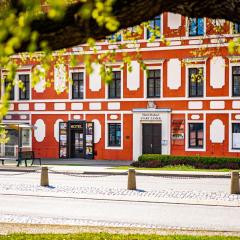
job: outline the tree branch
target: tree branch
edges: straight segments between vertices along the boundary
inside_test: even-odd
[[[234,22],[240,23],[240,0],[157,0],[116,0],[113,9],[113,15],[117,18],[120,23],[120,29],[121,29],[137,25],[145,21],[153,19],[155,16],[164,12],[171,12],[190,17],[203,17],[225,19]],[[32,22],[32,31],[38,31],[40,34],[39,43],[44,40],[48,42],[49,46],[52,50],[56,50],[70,47],[86,43],[87,37],[92,37],[98,41],[113,33],[104,27],[99,27],[95,20],[91,18],[92,19],[87,20],[76,17],[76,14],[82,6],[82,3],[77,2],[68,7],[64,18],[60,21],[54,21],[50,19],[45,15],[39,19]],[[28,43],[26,41],[18,50],[18,52],[26,51]]]

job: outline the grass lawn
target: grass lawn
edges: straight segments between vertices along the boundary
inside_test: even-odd
[[[10,235],[0,236],[0,240],[76,240],[130,240],[240,240],[240,237],[217,236],[198,236],[176,235],[171,235],[165,236],[155,235],[133,234],[126,235],[122,234],[99,233],[81,233],[79,234],[14,234]]]
[[[188,165],[182,165],[170,166],[171,165],[160,168],[139,168],[128,166],[123,166],[115,167],[112,169],[127,170],[130,168],[133,168],[137,170],[157,170],[174,171],[192,171],[209,172],[228,172],[232,170],[228,169],[198,169]]]

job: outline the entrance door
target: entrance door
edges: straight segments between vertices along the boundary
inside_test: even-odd
[[[73,130],[71,130],[71,158],[84,158],[84,149],[83,132],[81,130],[75,129]]]
[[[161,144],[162,139],[161,134],[162,129],[161,124],[143,124],[142,127],[142,149],[143,149],[142,153],[145,154],[160,154],[162,153]]]

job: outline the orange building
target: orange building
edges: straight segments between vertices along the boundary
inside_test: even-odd
[[[153,19],[150,25],[159,27],[166,41],[159,38],[149,42],[152,32],[145,28],[135,44],[119,34],[114,44],[103,40],[96,45],[99,54],[115,49],[116,53],[116,62],[111,64],[113,68],[113,81],[109,84],[105,84],[100,75],[100,70],[98,64],[93,64],[93,70],[92,74],[87,74],[84,64],[80,61],[75,68],[64,64],[57,65],[53,63],[48,73],[37,85],[31,88],[31,71],[40,63],[31,62],[18,70],[17,77],[24,83],[26,91],[20,90],[16,84],[12,90],[9,113],[4,120],[5,124],[24,124],[21,130],[21,149],[32,148],[39,157],[46,158],[86,158],[120,160],[135,160],[143,153],[154,153],[178,155],[231,156],[240,157],[240,56],[228,54],[228,41],[240,36],[240,29],[238,25],[221,20],[214,20],[198,18],[189,19],[176,14],[166,13]],[[17,136],[13,128],[9,131],[10,139],[9,143],[1,146],[1,151],[10,156],[16,154],[17,150],[16,143]],[[89,53],[95,55],[92,49],[84,45],[69,49],[65,56],[78,55],[83,49]],[[122,52],[128,53],[131,57],[132,72],[128,70],[122,59]],[[148,74],[141,67],[138,60],[138,51],[148,70]],[[52,75],[55,81],[46,89],[45,83]],[[72,82],[67,82],[66,74],[71,78]],[[5,81],[2,91],[9,84]],[[27,124],[35,128],[23,128]],[[118,45],[124,43],[123,47],[118,50]],[[63,86],[68,83],[68,92]],[[4,69],[0,74],[4,77]]]

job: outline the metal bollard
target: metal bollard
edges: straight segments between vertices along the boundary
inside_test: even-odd
[[[41,175],[41,179],[40,184],[42,186],[46,186],[44,187],[49,186],[48,173],[48,167],[42,167]]]
[[[135,169],[129,169],[128,172],[128,190],[136,190],[136,174]]]
[[[237,171],[232,171],[231,174],[231,188],[230,193],[233,194],[240,194],[239,179],[239,172]]]

